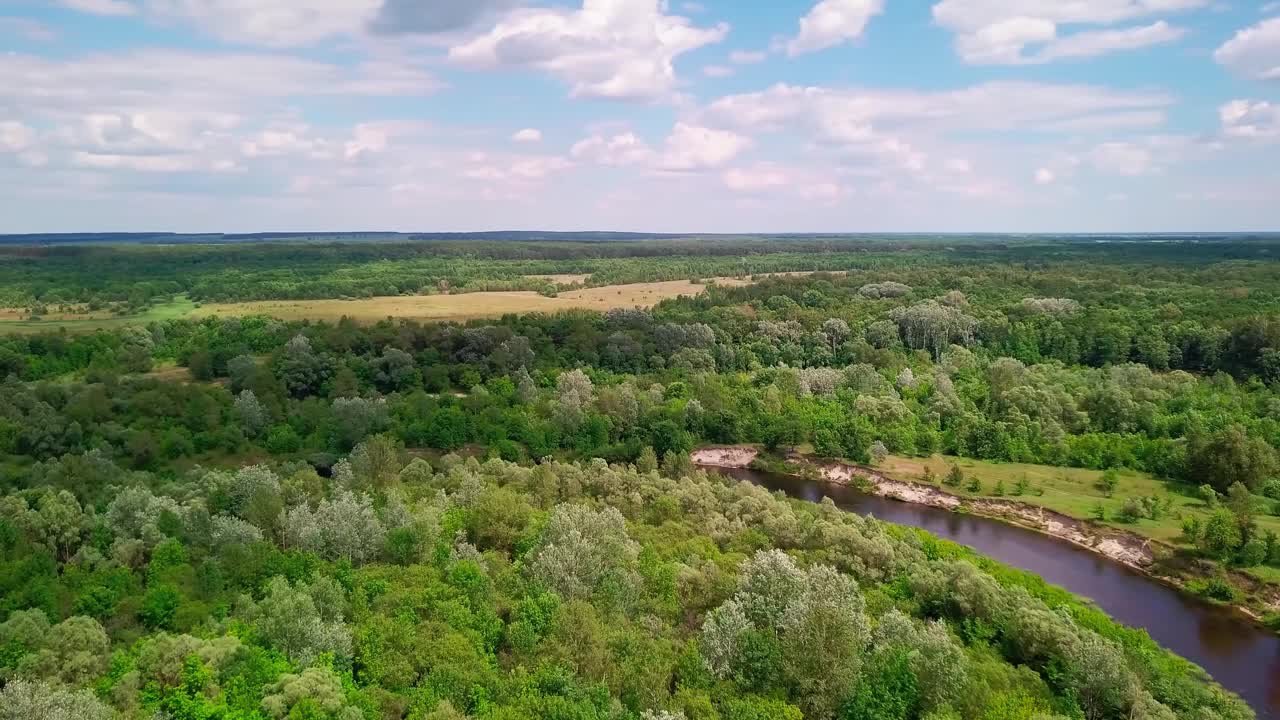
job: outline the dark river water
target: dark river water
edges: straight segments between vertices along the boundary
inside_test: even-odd
[[[1008,565],[1036,573],[1050,582],[1091,600],[1119,622],[1146,630],[1157,643],[1205,668],[1219,683],[1242,696],[1262,718],[1280,718],[1280,638],[1254,625],[1234,613],[1174,590],[1126,567],[1064,541],[993,520],[867,495],[846,487],[750,470],[716,469],[723,473],[797,498],[817,502],[827,495],[841,508],[889,522],[915,527],[968,546]]]

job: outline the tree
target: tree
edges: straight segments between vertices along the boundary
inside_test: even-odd
[[[283,577],[277,577],[268,582],[266,596],[247,612],[265,640],[292,660],[304,666],[309,664],[322,654],[329,652],[341,660],[352,656],[352,640],[350,632],[342,621],[341,606],[335,606],[331,603],[318,604],[313,595],[315,588],[304,584],[292,585]]]
[[[589,598],[597,593],[604,593],[616,599],[625,598],[635,583],[634,567],[639,547],[628,537],[625,520],[617,509],[612,507],[596,510],[580,505],[560,504],[553,509],[529,564],[529,570],[535,580],[567,599]]]
[[[580,370],[573,370],[562,374],[557,378],[556,401],[556,418],[562,429],[573,431],[582,423],[587,409],[594,401],[594,387],[590,378]]]
[[[330,559],[344,559],[357,565],[374,559],[383,547],[385,530],[374,512],[371,499],[365,494],[342,491],[333,500],[322,500],[313,512],[306,503],[290,508],[283,518],[284,538],[290,546],[319,554]]]
[[[877,440],[871,444],[869,451],[873,466],[878,466],[882,465],[890,453],[882,441]]]
[[[781,618],[784,673],[807,716],[830,717],[836,702],[852,689],[861,666],[862,652],[869,638],[869,626],[865,616],[863,599],[854,581],[827,566],[818,566],[808,571],[804,589],[788,605]]]
[[[181,595],[177,589],[169,584],[160,584],[149,589],[143,598],[141,606],[138,611],[138,616],[145,626],[151,630],[164,629],[170,629],[175,615],[182,601]]]
[[[366,716],[359,708],[347,704],[345,692],[340,679],[331,668],[314,667],[303,670],[300,674],[285,674],[269,688],[262,702],[262,708],[270,716],[279,720],[286,718],[331,718],[335,720],[361,720]]]
[[[1233,515],[1240,532],[1242,542],[1247,543],[1253,535],[1256,529],[1255,516],[1255,503],[1254,498],[1247,488],[1241,483],[1235,483],[1230,487],[1226,505]]]
[[[963,313],[958,309],[930,300],[912,306],[896,308],[889,313],[889,318],[898,323],[903,339],[910,348],[931,350],[936,360],[952,344],[968,345],[972,343],[978,324],[977,320]]]
[[[112,708],[102,703],[90,690],[72,690],[43,682],[34,682],[22,679],[15,679],[6,684],[0,692],[0,720],[112,720],[117,716]]]
[[[1192,436],[1189,448],[1188,463],[1191,480],[1208,483],[1221,492],[1225,492],[1232,484],[1240,483],[1250,490],[1260,488],[1277,468],[1276,451],[1262,439],[1248,436],[1243,428],[1234,426],[1213,434]]]
[[[389,422],[386,400],[355,397],[353,398],[336,398],[332,405],[334,440],[335,445],[342,449],[352,448],[363,439],[374,433],[382,431]]]
[[[106,670],[110,654],[110,642],[103,628],[97,621],[87,617],[75,616],[53,626],[34,645],[33,651],[20,659],[18,663],[18,673],[26,677],[57,681],[70,686],[81,686],[97,678]],[[4,632],[0,630],[0,639],[4,636]]]
[[[1234,514],[1225,509],[1220,509],[1212,514],[1205,523],[1200,536],[1199,549],[1210,557],[1225,561],[1230,559],[1242,543],[1242,538],[1239,525]]]
[[[636,468],[639,473],[648,473],[655,472],[658,468],[658,458],[656,452],[652,446],[647,445],[641,450],[636,462]]]
[[[259,437],[266,428],[270,420],[267,410],[258,400],[255,394],[252,390],[245,389],[240,392],[234,403],[234,409],[238,422],[244,430],[246,435],[252,438]]]
[[[370,437],[358,444],[352,452],[349,459],[355,479],[362,485],[368,484],[378,488],[385,488],[397,481],[401,470],[406,465],[404,450],[399,441],[389,435],[382,434]]]
[[[319,393],[324,384],[333,373],[332,361],[315,353],[309,339],[303,335],[297,335],[288,342],[276,364],[276,372],[290,394],[300,398]]]
[[[965,477],[963,470],[957,465],[952,465],[943,483],[950,487],[959,487],[964,483]]]
[[[419,384],[420,376],[413,356],[401,349],[389,346],[384,348],[381,356],[374,363],[375,381],[381,391],[388,392],[403,391]]]
[[[1107,469],[1101,476],[1095,484],[1095,488],[1102,492],[1109,498],[1113,496],[1119,484],[1119,473],[1114,469]]]

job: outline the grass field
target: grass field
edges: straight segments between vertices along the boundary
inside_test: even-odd
[[[665,299],[705,292],[706,286],[686,281],[669,281],[582,289],[563,292],[554,298],[527,291],[484,292],[444,295],[378,297],[352,300],[291,300],[217,304],[207,304],[195,310],[195,316],[228,316],[267,315],[286,320],[304,319],[332,321],[348,317],[360,322],[376,322],[390,317],[420,320],[464,320],[499,316],[510,313],[555,312],[570,309],[608,310],[613,308],[650,307]]]
[[[1106,524],[1141,534],[1154,539],[1176,544],[1181,532],[1182,518],[1191,515],[1206,518],[1210,511],[1199,497],[1194,496],[1194,489],[1165,482],[1148,475],[1127,470],[1119,472],[1119,485],[1110,499],[1094,486],[1103,474],[1098,471],[1014,463],[995,463],[971,459],[936,456],[927,459],[889,456],[880,467],[885,474],[903,480],[920,481],[926,466],[932,469],[939,482],[948,474],[952,465],[958,465],[964,472],[967,481],[974,476],[982,482],[982,497],[991,497],[997,483],[1004,482],[1006,497],[1082,519],[1092,519],[1094,509],[1100,502],[1106,511]],[[1128,497],[1170,497],[1173,501],[1172,511],[1160,520],[1143,519],[1133,523],[1121,523],[1113,519]],[[1257,514],[1259,528],[1280,533],[1280,518]],[[1013,498],[1014,487],[1024,477],[1033,490]],[[947,487],[947,491],[962,495],[975,495],[962,488]]]
[[[131,325],[145,324],[150,322],[177,319],[189,316],[196,308],[195,303],[185,296],[180,296],[167,303],[157,304],[138,314],[116,317],[95,313],[86,313],[82,314],[66,313],[45,317],[39,320],[20,320],[14,311],[0,312],[0,334],[9,333],[36,333],[63,330],[82,333],[103,329],[113,329]]]
[[[0,333],[33,333],[63,330],[80,333],[187,317],[233,317],[265,315],[287,320],[336,321],[346,316],[364,324],[391,318],[402,318],[423,321],[463,321],[473,319],[499,317],[506,314],[536,312],[550,313],[572,309],[606,310],[616,308],[651,307],[665,299],[703,294],[710,284],[731,287],[749,285],[751,280],[727,277],[709,278],[704,284],[684,280],[618,285],[567,290],[552,298],[530,291],[498,291],[441,295],[391,296],[356,299],[274,300],[198,305],[182,295],[168,303],[158,304],[137,315],[112,316],[103,312],[63,313],[33,321],[23,319],[26,310],[0,308]],[[560,285],[572,285],[586,281],[590,275],[564,275],[535,276]],[[760,275],[754,279],[775,276],[799,276],[813,273],[797,272]]]

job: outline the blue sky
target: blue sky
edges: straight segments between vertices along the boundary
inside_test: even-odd
[[[591,229],[691,232],[914,231],[1107,231],[1280,230],[1280,4],[1229,0],[576,0],[0,0],[0,232],[143,230],[173,231]]]

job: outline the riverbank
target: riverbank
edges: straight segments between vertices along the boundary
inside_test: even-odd
[[[768,461],[759,449],[748,446],[704,448],[693,452],[690,459],[699,466],[726,468],[751,468],[766,465],[770,471],[851,487],[875,496],[961,513],[983,516],[1035,531],[1067,542],[1109,559],[1186,593],[1203,597],[1189,586],[1227,573],[1234,585],[1246,590],[1246,597],[1229,603],[1219,601],[1258,623],[1280,612],[1280,587],[1264,583],[1242,573],[1222,569],[1208,562],[1189,558],[1172,546],[1134,533],[1063,514],[1032,504],[1015,500],[973,497],[952,493],[936,486],[893,478],[874,469],[843,462],[816,459],[796,453]]]

